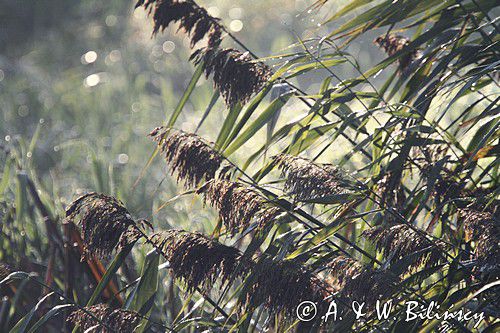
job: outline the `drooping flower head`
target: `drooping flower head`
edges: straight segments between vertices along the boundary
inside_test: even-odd
[[[136,238],[133,227],[135,223],[130,214],[120,201],[114,198],[103,194],[93,192],[82,196],[74,201],[66,211],[66,220],[72,222],[81,226],[85,254],[91,254],[100,257],[108,256],[113,250],[127,246],[134,242]]]
[[[187,285],[189,290],[192,291],[199,287],[209,288],[219,277],[222,283],[229,280],[232,275],[235,271],[241,257],[239,250],[222,244],[198,233],[192,233],[181,230],[169,230],[155,234],[152,238],[152,241],[165,257],[169,263],[174,275],[182,279]]]
[[[205,142],[197,135],[164,127],[158,127],[149,134],[157,143],[160,150],[165,156],[166,161],[171,168],[171,174],[177,173],[177,181],[183,180],[187,187],[192,187],[197,185],[203,180],[209,180],[214,178],[223,160],[222,155]]]

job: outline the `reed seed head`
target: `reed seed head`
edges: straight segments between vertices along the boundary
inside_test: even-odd
[[[198,193],[204,195],[204,201],[209,203],[216,208],[222,221],[228,230],[233,234],[242,229],[250,226],[252,220],[257,221],[258,228],[263,228],[276,219],[281,212],[278,208],[270,206],[263,197],[254,190],[247,187],[243,184],[226,180],[212,180],[199,189]]]
[[[426,266],[432,266],[438,263],[442,258],[442,253],[444,246],[443,242],[436,241],[432,242],[422,235],[413,230],[407,224],[399,224],[389,227],[376,227],[366,230],[362,235],[375,242],[378,250],[382,251],[384,255],[392,265],[404,258],[409,259],[407,271],[410,271],[422,265]]]
[[[239,103],[245,104],[251,96],[260,90],[271,76],[271,69],[263,63],[252,59],[248,53],[243,53],[235,49],[219,49],[224,29],[217,18],[213,17],[203,8],[198,6],[193,1],[161,0],[140,0],[136,3],[136,7],[143,7],[153,15],[154,27],[153,34],[163,31],[172,23],[179,22],[179,29],[183,29],[191,38],[191,44],[192,48],[207,35],[208,37],[207,47],[196,50],[191,57],[195,64],[203,63],[203,68],[207,78],[213,73],[214,86],[218,89],[228,106],[232,107]]]
[[[104,257],[110,255],[115,249],[125,247],[133,243],[137,238],[133,227],[135,223],[130,214],[120,201],[112,197],[93,192],[82,196],[74,201],[66,211],[66,220],[80,225],[82,229],[82,236],[84,244],[84,256],[90,254],[99,257]]]
[[[241,258],[241,255],[238,249],[221,244],[199,233],[192,233],[180,230],[171,230],[158,233],[152,237],[152,241],[165,257],[169,263],[174,275],[182,279],[186,284],[189,291],[193,291],[198,287],[202,287],[206,289],[212,286],[216,279],[220,278],[222,283],[229,281],[231,277],[235,272]]]
[[[336,167],[330,164],[321,164],[313,162],[307,159],[286,154],[281,154],[275,157],[275,162],[282,171],[285,178],[286,176],[285,187],[285,191],[294,196],[297,201],[314,201],[336,195],[349,193],[345,186],[341,173]]]
[[[271,71],[269,67],[262,62],[253,60],[247,52],[243,53],[235,49],[230,48],[222,49],[210,47],[194,52],[191,58],[195,64],[202,64],[205,74],[207,78],[213,74],[214,87],[218,89],[227,106],[232,107],[239,103],[244,104],[249,100],[251,96],[262,89],[271,76]],[[213,36],[218,33],[215,29]],[[209,40],[209,44],[214,43]],[[211,36],[210,40],[215,38]]]
[[[406,197],[402,188],[400,185],[400,182],[395,182],[394,179],[395,177],[393,172],[388,172],[376,183],[377,187],[375,191],[380,198],[380,206],[384,208],[388,207],[396,209],[399,211],[404,211],[404,205],[406,201]],[[396,218],[391,214],[386,214],[387,220],[391,222],[395,222]]]
[[[374,270],[364,266],[355,260],[344,256],[340,256],[333,259],[327,266],[331,272],[330,280],[333,288],[338,291],[343,295],[352,299],[360,301],[362,300],[370,304],[374,304],[377,300],[390,298],[395,290],[397,279],[396,277],[383,270]]]
[[[498,220],[492,212],[484,211],[483,212],[470,209],[462,209],[459,214],[465,233],[465,237],[467,241],[474,241],[475,245],[474,253],[475,257],[478,262],[475,271],[488,275],[495,272],[500,272],[500,224]]]
[[[164,127],[158,127],[149,134],[157,143],[167,162],[171,168],[171,173],[177,173],[177,181],[183,180],[186,187],[193,187],[199,184],[203,180],[209,180],[214,178],[223,160],[222,155],[216,151],[209,145],[196,135]]]
[[[389,35],[381,36],[375,39],[374,43],[384,50],[389,56],[393,55],[407,47],[411,43],[406,37],[392,34],[387,34]],[[414,61],[420,56],[418,50],[413,50],[399,58],[399,71],[404,72],[410,65]]]
[[[211,17],[204,8],[197,6],[192,1],[162,0],[139,0],[136,4],[135,8],[144,7],[153,17],[154,25],[153,34],[163,31],[172,23],[179,22],[179,29],[183,29],[191,38],[191,48],[207,35],[209,35],[210,45],[219,45],[221,38],[220,34],[221,28],[217,18]]]
[[[316,302],[323,302],[324,298],[328,296],[328,291],[322,281],[309,270],[305,268],[296,262],[287,260],[277,262],[264,257],[254,266],[248,278],[249,287],[244,292],[243,298],[245,307],[249,306],[255,308],[263,304],[271,313],[278,313],[283,312],[287,318],[296,319],[295,312],[298,305],[305,300]]]
[[[85,311],[81,309],[76,310],[71,313],[68,318],[68,321],[75,325],[79,326],[82,332],[107,333],[113,333],[117,332],[124,333],[133,333],[141,321],[141,319],[136,312],[122,309],[111,309],[107,304],[99,304],[94,306],[84,307]],[[93,315],[92,317],[89,313]]]

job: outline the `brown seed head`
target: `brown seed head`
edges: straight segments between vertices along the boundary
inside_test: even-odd
[[[172,23],[179,22],[179,29],[183,29],[191,38],[191,48],[208,34],[211,41],[208,43],[212,45],[216,36],[216,31],[221,31],[221,27],[217,19],[209,15],[205,9],[197,6],[192,1],[162,0],[139,0],[136,4],[135,8],[143,7],[153,14],[154,27],[153,34],[163,31]],[[219,39],[217,43],[220,43],[221,34],[218,34]]]
[[[236,269],[241,257],[241,255],[238,249],[221,244],[198,233],[191,233],[180,230],[170,230],[153,235],[152,240],[155,245],[162,253],[168,261],[175,276],[181,278],[187,285],[189,291],[194,291],[198,286],[207,289],[212,286],[216,279],[220,278],[222,283],[229,281]]]
[[[374,270],[364,266],[355,260],[344,256],[339,256],[332,260],[327,266],[331,271],[331,281],[332,287],[340,292],[345,296],[357,301],[364,301],[370,304],[374,304],[379,299],[386,299],[392,296],[396,286],[397,278],[385,271],[381,270]]]
[[[187,187],[193,187],[199,184],[203,180],[208,180],[213,179],[223,160],[221,155],[196,135],[164,127],[158,127],[149,134],[157,143],[162,153],[165,153],[166,162],[170,165],[172,174],[177,172],[177,181],[183,180]]]
[[[395,177],[393,172],[389,172],[384,175],[376,184],[376,192],[379,197],[380,205],[383,208],[390,207],[398,210],[399,211],[403,211],[405,202],[406,202],[406,197],[403,190],[398,181],[394,182],[394,177]],[[394,224],[397,220],[392,214],[386,214],[386,219]]]
[[[228,230],[233,234],[242,229],[250,226],[252,220],[256,220],[259,228],[262,228],[270,224],[282,212],[277,208],[273,207],[268,204],[265,199],[254,190],[247,187],[243,184],[226,180],[212,180],[198,190],[198,193],[203,194],[205,202],[208,202],[218,210],[220,218]]]
[[[406,38],[400,35],[388,34],[389,35],[379,37],[375,39],[374,43],[383,49],[390,56],[391,56],[402,50],[409,45],[410,41]],[[399,62],[399,71],[402,72],[408,68],[411,63],[419,57],[419,50],[413,50],[410,52],[400,57]]]
[[[84,308],[86,312],[81,309],[75,310],[69,315],[68,320],[70,322],[74,325],[78,325],[82,332],[97,333],[109,333],[113,332],[128,333],[133,333],[141,321],[141,319],[136,312],[120,309],[111,309],[107,304],[100,304]],[[92,317],[89,313],[93,315]]]
[[[474,254],[478,262],[477,271],[488,274],[494,272],[500,272],[500,224],[492,212],[483,212],[470,209],[462,209],[459,214],[465,232],[466,240],[475,242],[475,247]]]
[[[252,95],[261,90],[272,74],[269,67],[263,63],[252,59],[248,53],[242,53],[235,49],[220,49],[208,47],[197,51],[191,57],[195,64],[202,63],[207,78],[213,73],[214,87],[218,89],[225,101],[226,105],[230,107],[234,106],[238,103],[245,104],[249,100]],[[213,44],[214,38],[221,32],[214,29],[214,33],[210,38],[209,43]]]
[[[272,313],[278,313],[283,312],[287,318],[296,319],[295,312],[298,305],[305,300],[321,303],[328,294],[326,287],[313,273],[299,264],[292,261],[280,261],[278,262],[265,258],[257,263],[253,268],[247,281],[249,285],[248,289],[244,290],[242,299],[245,307],[250,306],[255,308],[263,304]]]
[[[285,190],[292,195],[299,201],[307,201],[316,200],[349,192],[342,184],[343,180],[339,170],[334,166],[330,164],[323,164],[315,163],[307,159],[286,154],[281,154],[275,157],[275,162],[281,169],[286,179],[285,186]]]
[[[261,89],[268,80],[272,72],[264,63],[254,60],[247,54],[234,49],[219,49],[224,29],[220,24],[218,19],[209,15],[205,9],[196,5],[190,1],[162,0],[138,0],[136,7],[143,7],[153,13],[154,27],[153,34],[166,29],[172,22],[179,22],[179,29],[183,29],[191,38],[191,48],[206,36],[208,36],[207,47],[195,51],[191,58],[197,64],[202,62],[205,74],[208,78],[213,72],[214,86],[218,89],[229,107],[234,106],[238,103],[245,104],[251,96]]]
[[[422,235],[413,230],[405,224],[399,224],[389,227],[376,227],[366,230],[362,235],[375,242],[378,250],[382,251],[386,258],[392,264],[396,263],[405,257],[408,261],[408,272],[422,265],[428,266],[432,266],[438,263],[442,258],[442,252],[444,247],[444,243],[438,241],[432,242]]]
[[[84,245],[85,255],[91,254],[100,257],[104,257],[112,253],[113,249],[125,247],[131,244],[135,241],[137,236],[134,232],[134,227],[135,223],[128,211],[121,202],[112,197],[92,192],[81,197],[74,201],[66,211],[66,220],[80,225],[82,229],[82,234]]]

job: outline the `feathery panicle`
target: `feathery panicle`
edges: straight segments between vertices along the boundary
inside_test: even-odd
[[[208,34],[209,36],[209,44],[214,46],[219,44],[221,39],[221,28],[217,18],[211,17],[205,9],[195,5],[190,1],[162,0],[139,0],[136,4],[135,8],[143,7],[153,14],[154,27],[153,34],[163,31],[172,23],[179,22],[179,29],[183,29],[191,38],[191,48]]]
[[[347,189],[341,184],[343,183],[340,172],[336,167],[330,164],[321,164],[315,163],[307,159],[286,154],[281,154],[275,157],[275,161],[282,171],[284,176],[286,177],[285,190],[292,195],[299,201],[313,201],[341,194],[348,194]]]
[[[198,190],[198,193],[204,195],[204,201],[208,202],[218,210],[220,218],[228,230],[233,234],[242,229],[250,226],[251,221],[255,218],[260,229],[267,225],[279,215],[281,211],[275,207],[271,207],[257,192],[239,183],[225,180],[212,180]]]
[[[390,274],[382,270],[374,270],[366,267],[359,263],[354,259],[343,256],[340,256],[333,259],[327,266],[331,271],[331,283],[333,288],[342,294],[355,300],[361,301],[362,300],[370,304],[374,304],[379,299],[386,299],[393,295],[396,286],[397,278]]]
[[[175,276],[181,278],[187,285],[189,291],[193,291],[198,287],[208,288],[220,277],[222,284],[230,279],[241,259],[241,255],[238,249],[221,244],[198,233],[192,233],[180,230],[170,230],[154,234],[151,240],[162,253],[166,257]]]
[[[409,45],[410,41],[405,37],[399,35],[389,34],[388,35],[379,37],[375,39],[374,43],[383,49],[390,56],[402,50]],[[414,61],[419,57],[419,50],[413,50],[407,54],[403,55],[399,60],[399,71],[404,72],[410,65]]]
[[[212,73],[215,88],[219,90],[226,104],[230,107],[234,106],[238,103],[245,104],[250,98],[254,94],[262,89],[271,76],[271,71],[269,67],[260,61],[253,61],[247,52],[243,53],[235,49],[218,49],[210,47],[194,52],[191,58],[195,64],[203,63],[202,64],[207,79]]]
[[[167,163],[171,168],[171,173],[177,172],[177,181],[183,180],[187,187],[193,187],[199,184],[203,180],[208,180],[213,179],[223,160],[221,155],[196,135],[164,127],[158,127],[149,134],[157,143],[162,153],[164,153]]]
[[[173,22],[179,22],[180,27],[191,37],[191,48],[208,35],[207,47],[196,50],[191,57],[195,64],[203,63],[203,68],[207,78],[213,73],[214,86],[219,90],[227,105],[231,107],[239,103],[246,104],[250,97],[261,89],[271,76],[271,69],[263,63],[252,59],[247,52],[243,53],[235,49],[219,49],[224,29],[217,18],[210,16],[206,10],[190,1],[164,0],[138,0],[136,7],[143,7],[153,13],[154,27],[154,34],[164,30]]]
[[[500,272],[500,224],[492,212],[482,212],[469,209],[462,209],[459,214],[463,222],[463,227],[465,231],[466,241],[475,241],[475,248],[474,253],[478,263],[477,270],[481,273],[488,274],[495,272]]]
[[[128,333],[133,333],[141,321],[141,319],[136,312],[122,309],[111,309],[108,305],[102,304],[86,307],[84,312],[82,309],[75,310],[69,315],[68,320],[70,322],[74,325],[78,325],[82,332],[109,333],[113,332]],[[93,315],[92,317],[89,313]]]
[[[265,257],[257,263],[253,268],[247,282],[249,286],[244,292],[243,297],[245,305],[255,308],[262,304],[273,313],[283,312],[285,315],[295,319],[294,315],[298,305],[305,300],[320,303],[330,294],[325,284],[310,271],[293,261],[273,261]]]
[[[93,192],[82,196],[73,202],[66,211],[66,220],[81,225],[84,244],[85,255],[95,255],[99,257],[110,255],[115,248],[122,248],[131,244],[135,241],[137,236],[134,232],[134,227],[135,223],[128,211],[121,202],[112,197]]]
[[[403,211],[406,198],[403,190],[401,187],[399,182],[396,182],[396,188],[394,188],[394,181],[393,183],[394,176],[394,172],[389,172],[384,175],[377,183],[377,187],[376,192],[380,199],[380,206],[384,208],[389,207],[397,209],[399,211]],[[395,221],[395,218],[390,214],[386,214],[386,217],[390,219],[391,221]]]
[[[407,272],[415,269],[422,265],[429,266],[437,264],[442,257],[442,251],[444,247],[443,243],[438,241],[432,242],[422,235],[411,229],[408,225],[402,224],[398,224],[390,227],[375,227],[364,231],[363,236],[375,242],[378,250],[382,251],[384,255],[391,264],[397,263],[403,258],[409,259]]]

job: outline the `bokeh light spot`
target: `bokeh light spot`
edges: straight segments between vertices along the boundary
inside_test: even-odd
[[[175,49],[175,43],[171,41],[165,41],[162,46],[163,51],[166,53],[172,53]]]
[[[118,155],[118,163],[123,164],[124,164],[128,163],[129,159],[129,156],[127,154],[123,153],[122,153]]]
[[[100,83],[100,76],[97,74],[91,74],[85,78],[84,83],[87,87],[93,87]]]
[[[87,64],[88,64],[92,63],[96,61],[98,56],[96,52],[94,51],[89,51],[83,55],[82,59],[82,63]]]
[[[110,27],[115,26],[117,22],[117,17],[114,15],[108,15],[105,20],[106,25]]]
[[[240,20],[234,20],[232,21],[231,21],[229,26],[232,31],[237,32],[241,31],[243,27],[243,22]]]

